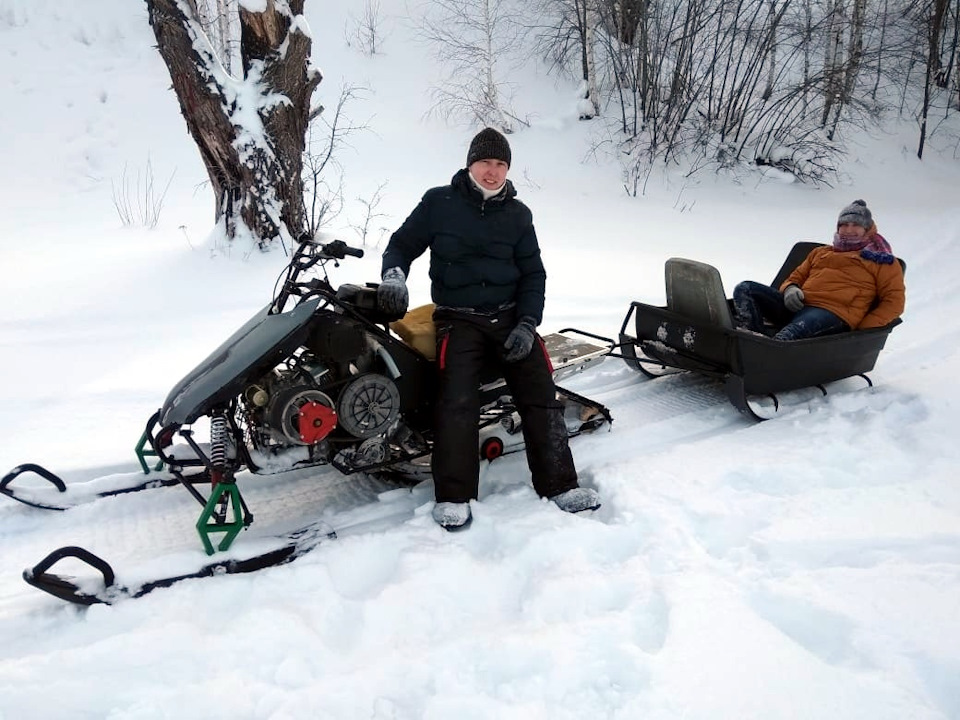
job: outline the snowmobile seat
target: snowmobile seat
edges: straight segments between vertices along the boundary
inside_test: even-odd
[[[568,329],[542,336],[556,379],[584,369],[589,365],[602,359],[608,352],[606,348],[581,337],[576,337]],[[430,360],[436,360],[436,328],[433,319],[434,304],[427,304],[409,310],[404,317],[389,324],[390,329],[408,345]],[[483,380],[484,387],[504,384],[500,374],[491,370]]]
[[[747,403],[747,396],[768,395],[832,382],[856,375],[864,376],[872,370],[889,333],[902,321],[898,318],[886,326],[786,342],[738,328],[733,323],[732,301],[726,298],[719,272],[708,264],[672,257],[665,265],[667,305],[660,307],[632,302],[620,330],[619,345],[621,356],[630,367],[652,378],[674,371],[691,371],[717,378],[724,382],[728,399],[742,412],[760,420]],[[819,242],[798,242],[791,249],[771,285],[777,288]]]

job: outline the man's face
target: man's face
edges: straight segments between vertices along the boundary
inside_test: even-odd
[[[489,190],[495,190],[501,187],[505,181],[509,167],[505,161],[493,159],[485,159],[476,161],[469,166],[469,170],[474,179],[483,187]]]
[[[860,239],[866,235],[866,229],[859,225],[854,223],[843,223],[838,226],[838,234],[843,237],[848,237]]]

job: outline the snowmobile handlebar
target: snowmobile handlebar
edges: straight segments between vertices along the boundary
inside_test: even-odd
[[[337,262],[348,256],[360,258],[364,256],[364,249],[351,247],[341,240],[336,240],[323,244],[317,244],[311,236],[305,235],[301,239],[297,248],[287,267],[286,276],[279,294],[275,298],[273,305],[273,312],[281,312],[290,296],[303,297],[329,285],[325,270],[323,280],[314,279],[306,282],[300,279],[301,274],[319,264],[323,266],[329,261]]]
[[[352,247],[340,240],[335,240],[329,243],[317,245],[310,239],[305,239],[300,244],[290,262],[289,267],[288,280],[293,280],[300,273],[313,267],[318,263],[330,260],[341,260],[348,256],[362,258],[365,252],[361,249]]]
[[[339,240],[335,240],[329,243],[321,245],[321,253],[327,256],[331,259],[342,259],[346,256],[350,256],[360,258],[364,257],[364,250],[359,248],[354,248]]]
[[[299,246],[297,254],[304,255],[318,256],[325,259],[344,259],[345,255],[360,258],[364,256],[364,249],[351,247],[341,240],[337,239],[327,243],[317,243],[315,237],[305,233],[299,239]],[[319,254],[315,251],[306,249],[309,247],[319,247]]]

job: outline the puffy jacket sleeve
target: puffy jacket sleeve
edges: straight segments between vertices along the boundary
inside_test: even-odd
[[[903,313],[905,306],[905,286],[902,265],[895,259],[893,263],[880,265],[877,277],[877,285],[878,303],[864,318],[856,329],[866,329],[885,326],[897,318]]]
[[[529,316],[535,319],[538,325],[542,320],[545,298],[546,275],[535,230],[532,221],[532,216],[528,216],[529,220],[516,247],[514,257],[516,265],[520,272],[520,277],[517,284],[516,299],[518,316]]]
[[[802,263],[795,268],[778,289],[782,292],[790,285],[794,284],[802,287],[809,276],[816,256],[820,248],[813,248]]]
[[[398,267],[409,277],[409,269],[412,262],[423,254],[430,245],[431,241],[430,220],[432,199],[435,189],[427,192],[415,208],[399,228],[393,233],[383,254],[381,274],[389,268]]]

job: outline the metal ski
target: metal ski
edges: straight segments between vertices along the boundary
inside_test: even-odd
[[[129,484],[105,481],[104,477],[84,483],[72,484],[69,488],[59,476],[39,465],[31,463],[25,463],[14,468],[0,479],[0,493],[14,500],[35,508],[50,510],[61,511],[102,498],[180,484],[182,481],[176,477],[153,477],[146,479],[131,473]],[[44,497],[44,491],[34,492],[10,486],[16,478],[27,473],[32,473],[45,480],[55,488],[62,500],[55,494],[52,500]],[[186,479],[190,482],[209,480],[204,472]]]
[[[36,565],[23,571],[23,578],[28,584],[65,601],[80,605],[111,604],[124,599],[141,597],[157,589],[169,587],[183,580],[205,578],[220,575],[248,573],[289,563],[319,546],[323,541],[336,538],[337,534],[325,521],[318,521],[277,537],[281,544],[271,550],[242,559],[226,559],[206,564],[193,571],[131,585],[118,584],[115,571],[107,561],[82,547],[74,546],[62,547],[50,553]],[[66,558],[73,558],[87,565],[100,574],[96,579],[79,580],[74,577],[49,572],[53,566]]]
[[[382,508],[377,509],[367,506],[334,518],[315,520],[292,530],[256,536],[258,549],[269,543],[270,548],[247,556],[239,548],[231,552],[231,556],[190,568],[181,573],[151,580],[125,582],[105,559],[82,547],[68,546],[54,550],[35,565],[23,570],[23,579],[29,584],[60,599],[77,605],[112,604],[127,599],[139,598],[157,589],[169,587],[184,580],[206,578],[220,575],[243,574],[290,563],[317,548],[326,541],[361,533],[381,530],[413,517],[417,507],[429,500],[429,485],[420,485],[393,496]],[[94,572],[79,577],[53,572],[54,566],[64,560],[78,561]]]

